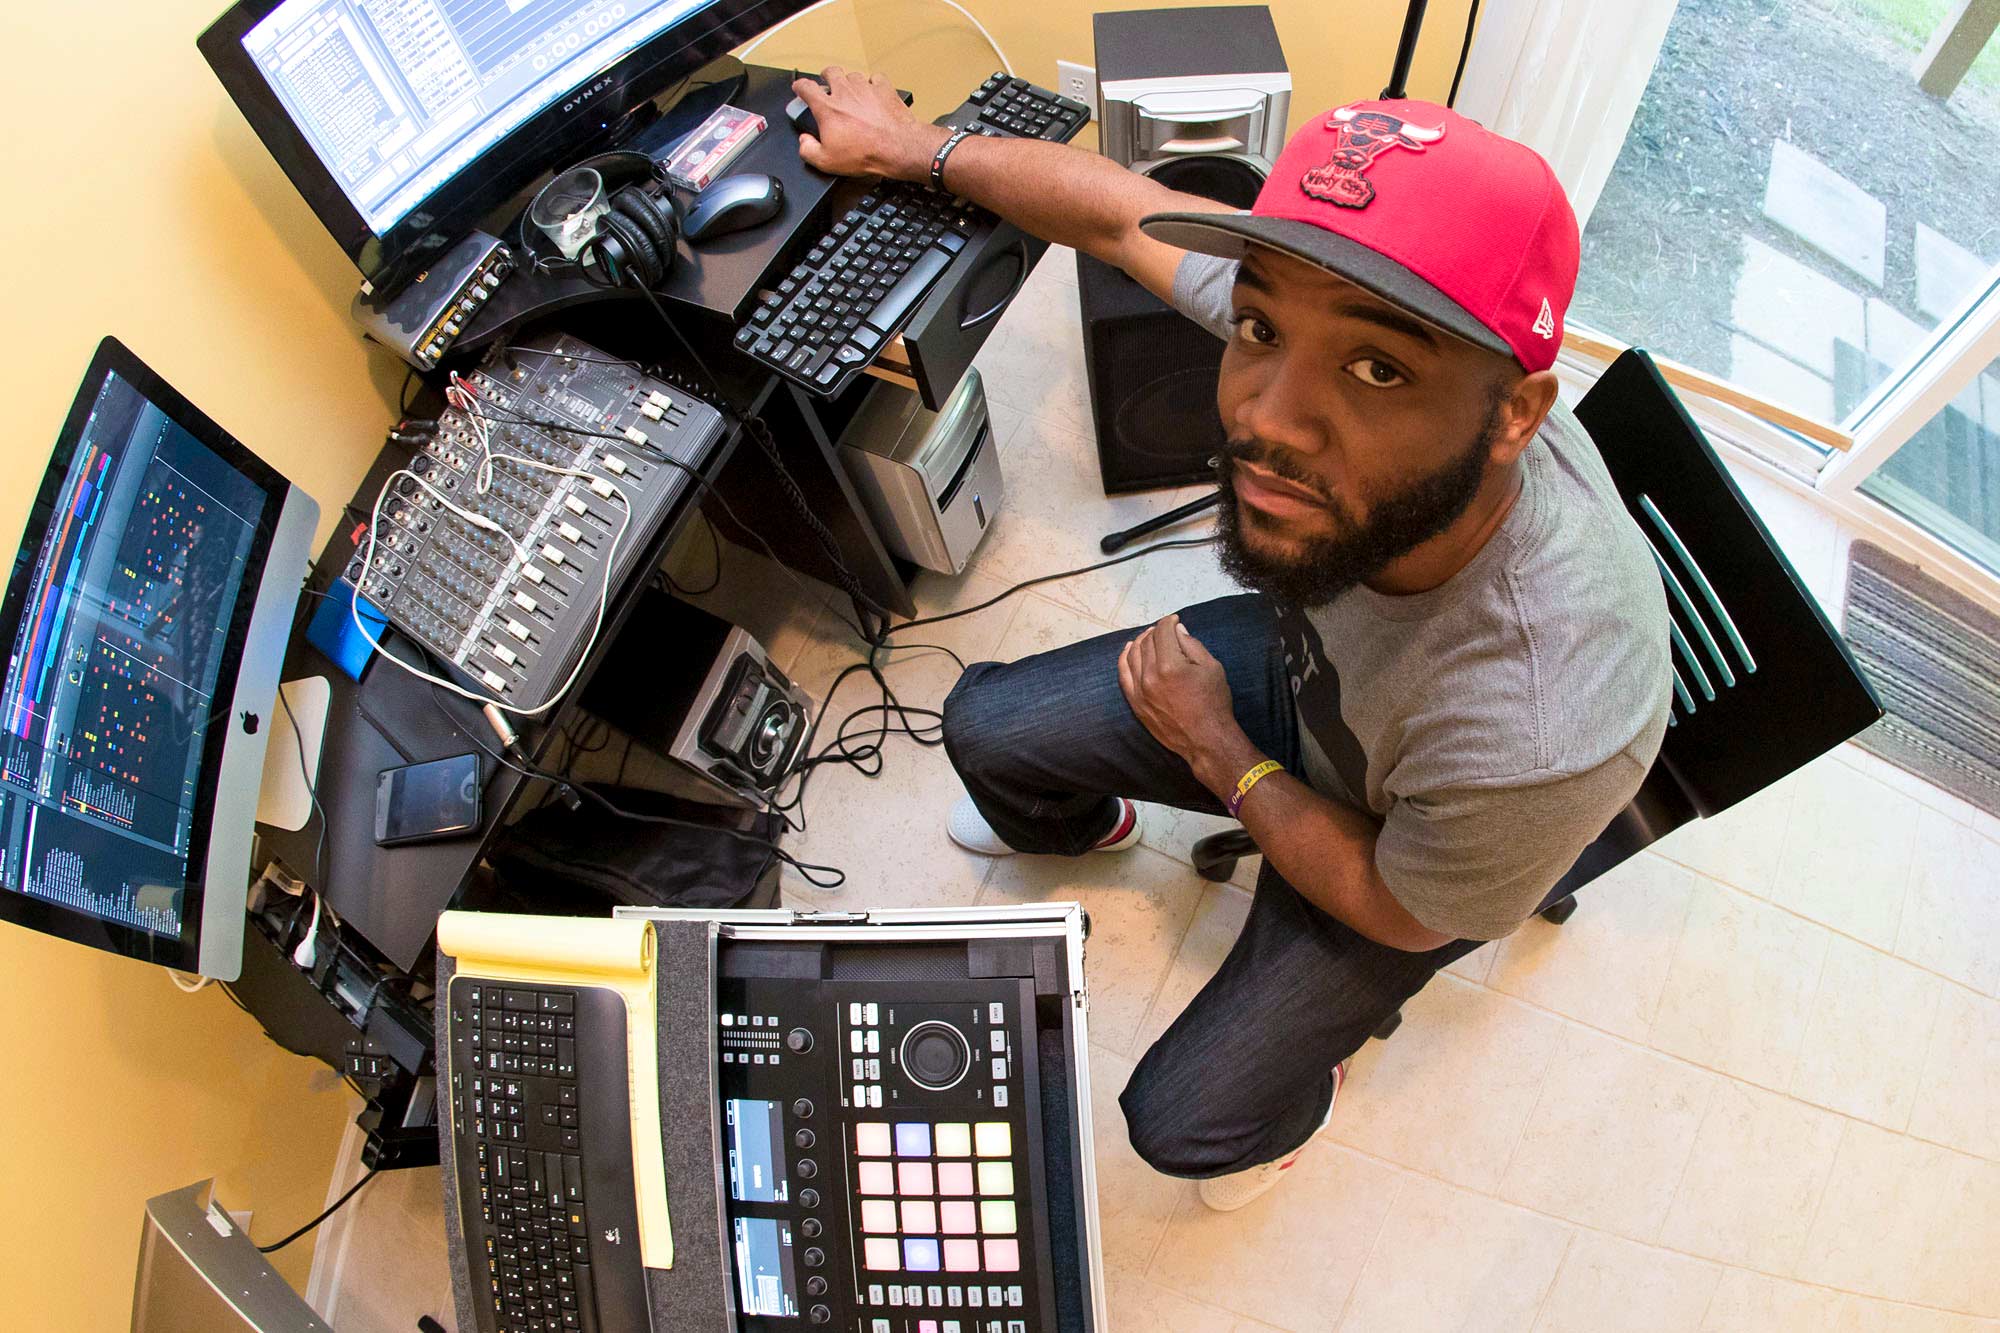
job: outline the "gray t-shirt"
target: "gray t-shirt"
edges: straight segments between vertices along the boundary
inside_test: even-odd
[[[1669,623],[1663,585],[1649,548],[1621,501],[1598,450],[1571,411],[1557,404],[1524,454],[1523,491],[1501,527],[1469,564],[1436,590],[1390,597],[1359,586],[1324,607],[1281,612],[1281,630],[1299,718],[1306,779],[1316,791],[1367,811],[1381,821],[1375,863],[1389,890],[1419,923],[1464,939],[1498,939],[1518,926],[1634,794],[1659,751],[1670,707]],[[1230,337],[1235,262],[1191,253],[1177,269],[1173,301],[1180,311],[1222,337]]]

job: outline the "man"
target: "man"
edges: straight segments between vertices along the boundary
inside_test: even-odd
[[[1085,152],[1043,142],[965,138],[944,159],[944,185],[1039,235],[1115,264],[1227,341],[1217,392],[1229,443],[1220,462],[1219,552],[1224,568],[1252,592],[1010,664],[972,665],[944,705],[946,747],[970,794],[950,819],[951,837],[980,853],[1116,851],[1138,840],[1136,800],[1235,815],[1266,858],[1247,923],[1222,968],[1141,1061],[1121,1099],[1136,1150],[1162,1172],[1196,1178],[1210,1207],[1238,1208],[1272,1186],[1329,1117],[1346,1059],[1443,965],[1522,923],[1639,787],[1668,725],[1668,617],[1661,580],[1591,441],[1558,399],[1553,365],[1578,266],[1577,224],[1561,187],[1539,155],[1437,105],[1399,101],[1351,105],[1309,120],[1290,141],[1249,215],[1174,192]],[[832,68],[828,90],[800,81],[821,130],[800,152],[823,170],[926,180],[948,132],[910,117],[885,81]]]

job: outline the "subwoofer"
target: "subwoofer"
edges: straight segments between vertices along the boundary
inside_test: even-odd
[[[1265,6],[1217,6],[1095,14],[1101,152],[1173,188],[1245,209],[1250,208],[1286,138],[1291,81],[1269,11]],[[1223,346],[1213,335],[1184,318],[1120,271],[1080,254],[1078,280],[1087,370],[1104,490],[1116,493],[1212,480],[1208,460],[1224,440],[1215,407],[1216,374]]]

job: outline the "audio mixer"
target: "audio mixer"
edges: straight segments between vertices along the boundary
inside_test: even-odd
[[[378,500],[371,528],[342,574],[400,630],[463,673],[477,691],[510,708],[533,711],[562,692],[594,641],[611,598],[725,436],[725,421],[710,405],[566,335],[551,335],[497,351],[474,372],[454,379],[451,402],[406,468],[398,470]]]
[[[950,978],[896,981],[723,976],[717,995],[728,1245],[734,1258],[739,1329],[752,1333],[819,1325],[855,1333],[1053,1333],[1057,1326],[1043,1177],[1044,1142],[1034,1028],[1035,982],[1025,978]]]

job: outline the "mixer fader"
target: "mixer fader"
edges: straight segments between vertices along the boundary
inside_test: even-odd
[[[633,572],[653,538],[725,437],[721,414],[683,391],[566,335],[553,335],[496,351],[476,372],[460,377],[429,438],[386,488],[343,576],[404,632],[463,673],[477,690],[511,707],[535,708],[563,686],[599,630],[607,601]]]

